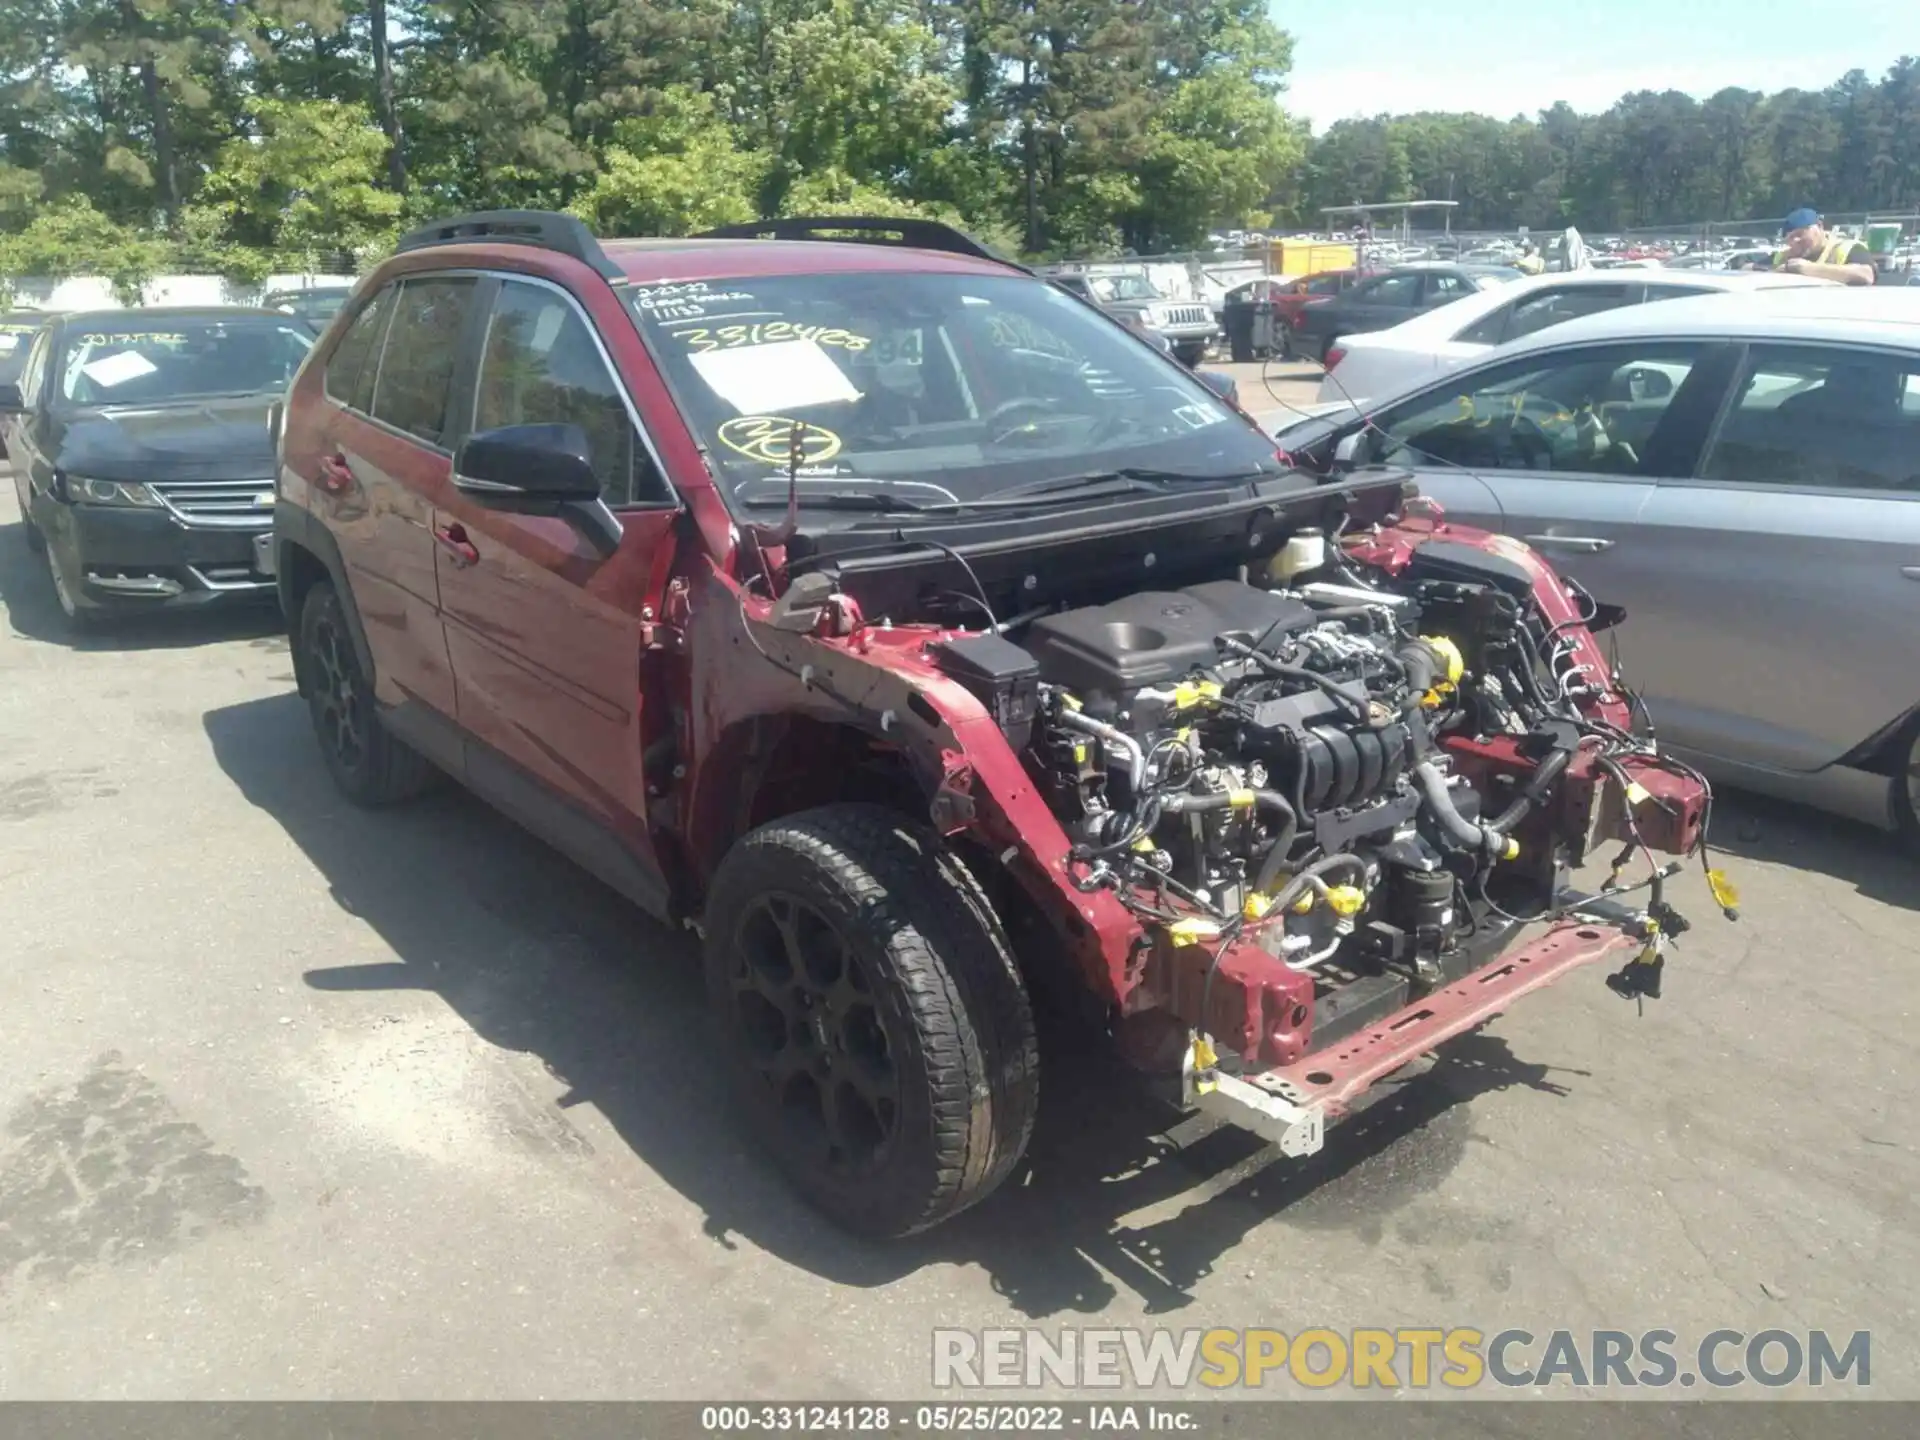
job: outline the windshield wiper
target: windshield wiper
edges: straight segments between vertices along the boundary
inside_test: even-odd
[[[1077,503],[1089,498],[1090,492],[1166,494],[1170,485],[1242,484],[1258,475],[1212,475],[1139,467],[1123,468],[1059,477],[1001,490],[977,500],[949,501],[918,501],[888,490],[844,491],[800,496],[800,509],[930,514],[958,514],[1001,509],[1016,510]],[[769,494],[739,500],[745,508],[785,508],[785,494]]]
[[[816,495],[801,494],[798,505],[801,509],[891,512],[948,511],[956,508],[949,502],[939,502],[929,504],[911,499],[894,492],[877,490],[873,491],[840,491]],[[756,509],[787,508],[787,497],[784,491],[779,494],[768,494],[742,499],[738,502],[745,508]]]

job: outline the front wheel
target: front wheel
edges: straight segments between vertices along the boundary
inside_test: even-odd
[[[1894,772],[1890,787],[1890,801],[1893,820],[1905,847],[1915,859],[1920,859],[1920,713],[1916,713],[1914,720],[1907,728],[1897,749]]]
[[[887,808],[835,804],[775,821],[738,841],[718,869],[707,901],[706,978],[742,1107],[759,1140],[798,1190],[839,1225],[862,1235],[893,1238],[929,1228],[985,1198],[1012,1172],[1030,1137],[1038,1099],[1037,1048],[1030,1005],[1007,941],[976,881],[930,830]]]
[[[429,787],[438,776],[430,762],[389,733],[376,710],[372,683],[358,660],[341,602],[332,585],[323,581],[309,589],[301,608],[297,640],[311,717],[326,765],[338,788],[354,803],[373,808],[408,799]]]

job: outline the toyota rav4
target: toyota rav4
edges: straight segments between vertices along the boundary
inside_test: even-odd
[[[406,798],[446,771],[655,914],[702,937],[718,1048],[760,1140],[801,1192],[850,1229],[893,1236],[936,1224],[993,1191],[1028,1145],[1039,1089],[1032,995],[1075,998],[1123,1054],[1185,1106],[1220,1113],[1303,1155],[1380,1080],[1572,968],[1618,954],[1614,989],[1657,996],[1665,943],[1685,925],[1661,887],[1705,843],[1706,785],[1648,744],[1592,633],[1612,615],[1517,544],[1450,525],[1387,470],[1316,485],[1240,413],[1121,325],[952,230],[912,220],[793,221],[689,239],[598,241],[566,216],[499,211],[421,229],[361,283],[294,381],[280,426],[275,571],[324,762],[349,798],[372,806]],[[1569,869],[1619,841],[1614,881],[1585,896],[1568,889]]]

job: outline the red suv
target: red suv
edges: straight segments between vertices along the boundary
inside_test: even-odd
[[[988,1194],[1021,1158],[1036,1112],[1039,1073],[1030,992],[1072,999],[1180,1103],[1223,1113],[1301,1155],[1380,1078],[1571,967],[1630,949],[1612,984],[1625,995],[1658,993],[1662,939],[1682,923],[1660,890],[1672,863],[1639,882],[1643,909],[1564,891],[1565,868],[1614,835],[1641,852],[1699,849],[1706,790],[1644,742],[1590,630],[1605,613],[1521,546],[1416,513],[1402,472],[1362,471],[1317,484],[1189,372],[1091,308],[944,226],[893,220],[781,221],[686,239],[599,242],[566,216],[506,211],[457,219],[411,234],[334,318],[292,386],[281,426],[274,565],[324,763],[354,801],[391,803],[450,773],[657,915],[700,932],[724,1064],[763,1143],[802,1192],[849,1228],[888,1236],[930,1226]],[[1509,950],[1522,917],[1553,920],[1540,940]]]

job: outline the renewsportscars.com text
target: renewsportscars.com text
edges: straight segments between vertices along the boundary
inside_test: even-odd
[[[1246,1388],[1291,1381],[1302,1386],[1397,1389],[1570,1386],[1607,1388],[1868,1387],[1872,1381],[1870,1332],[1716,1330],[1689,1342],[1670,1329],[1545,1331],[1438,1328],[1315,1329],[1289,1333],[1265,1328],[1198,1330],[1072,1329],[1054,1333],[1017,1329],[934,1331],[932,1383],[941,1388]]]

